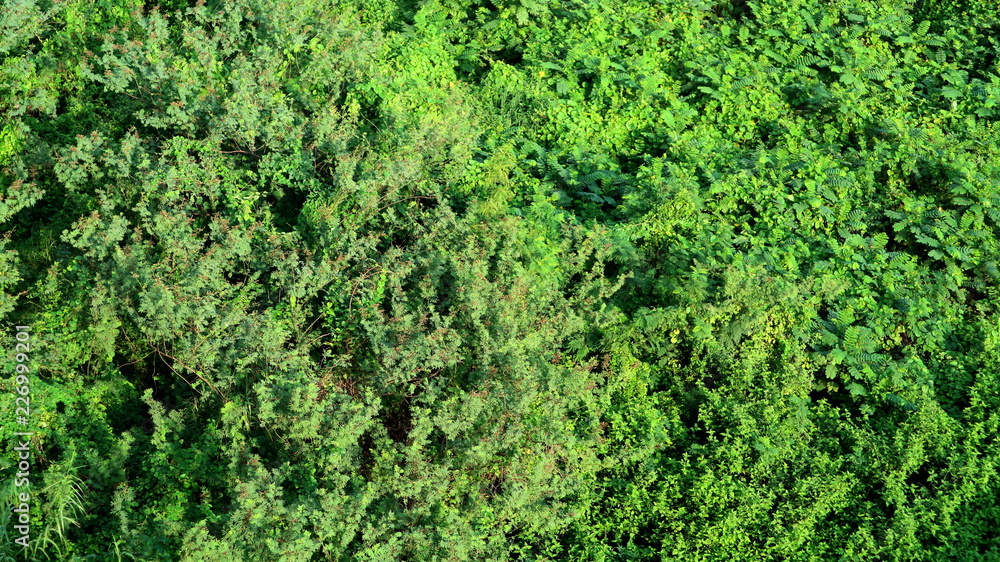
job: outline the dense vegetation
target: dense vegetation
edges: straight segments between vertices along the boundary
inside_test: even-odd
[[[14,514],[3,510],[0,551],[7,559],[108,560],[1000,560],[1000,134],[1000,8],[991,0],[240,0],[227,1],[7,0],[0,19],[0,219],[3,227],[0,314],[6,320],[2,476],[12,494],[15,471],[15,325],[31,326],[32,522],[30,548],[15,545]]]

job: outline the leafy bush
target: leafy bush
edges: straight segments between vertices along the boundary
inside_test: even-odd
[[[221,560],[772,560],[798,559],[977,560],[1000,556],[997,456],[1000,357],[997,294],[999,247],[997,10],[990,2],[750,1],[424,1],[42,2],[7,2],[0,17],[0,257],[3,318],[32,328],[32,545],[26,550],[6,539],[0,547],[4,559]],[[17,461],[10,455],[0,464],[9,498]],[[2,388],[14,396],[14,356]]]

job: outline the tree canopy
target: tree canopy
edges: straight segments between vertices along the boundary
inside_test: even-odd
[[[15,544],[17,513],[1,511],[0,558],[8,560],[596,560],[1000,560],[1000,135],[1000,7],[988,0],[315,0],[160,0],[7,0],[0,12],[0,314],[6,321],[3,434],[31,431],[30,546]],[[30,427],[17,421],[16,326],[30,326]],[[6,503],[18,505],[16,442],[0,459]]]

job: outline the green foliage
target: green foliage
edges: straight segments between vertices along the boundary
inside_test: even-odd
[[[8,325],[31,325],[32,543],[27,552],[14,550],[10,512],[2,517],[0,557],[71,560],[813,560],[980,560],[1000,556],[996,436],[1000,366],[998,137],[997,8],[987,1],[570,1],[375,0],[178,2],[16,0],[0,11],[0,286]],[[6,358],[5,396],[16,386],[13,356]],[[14,457],[0,461],[5,487],[13,483]],[[24,428],[6,418],[7,435]]]

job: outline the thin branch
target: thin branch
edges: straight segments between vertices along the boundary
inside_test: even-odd
[[[228,402],[229,400],[228,395],[220,391],[208,380],[199,374],[197,371],[176,358],[162,351],[158,347],[153,348],[161,357],[165,357],[177,362],[183,367],[192,371],[197,377],[208,385],[211,389],[222,397]],[[168,367],[172,371],[188,384],[192,384],[170,365],[168,363]]]

